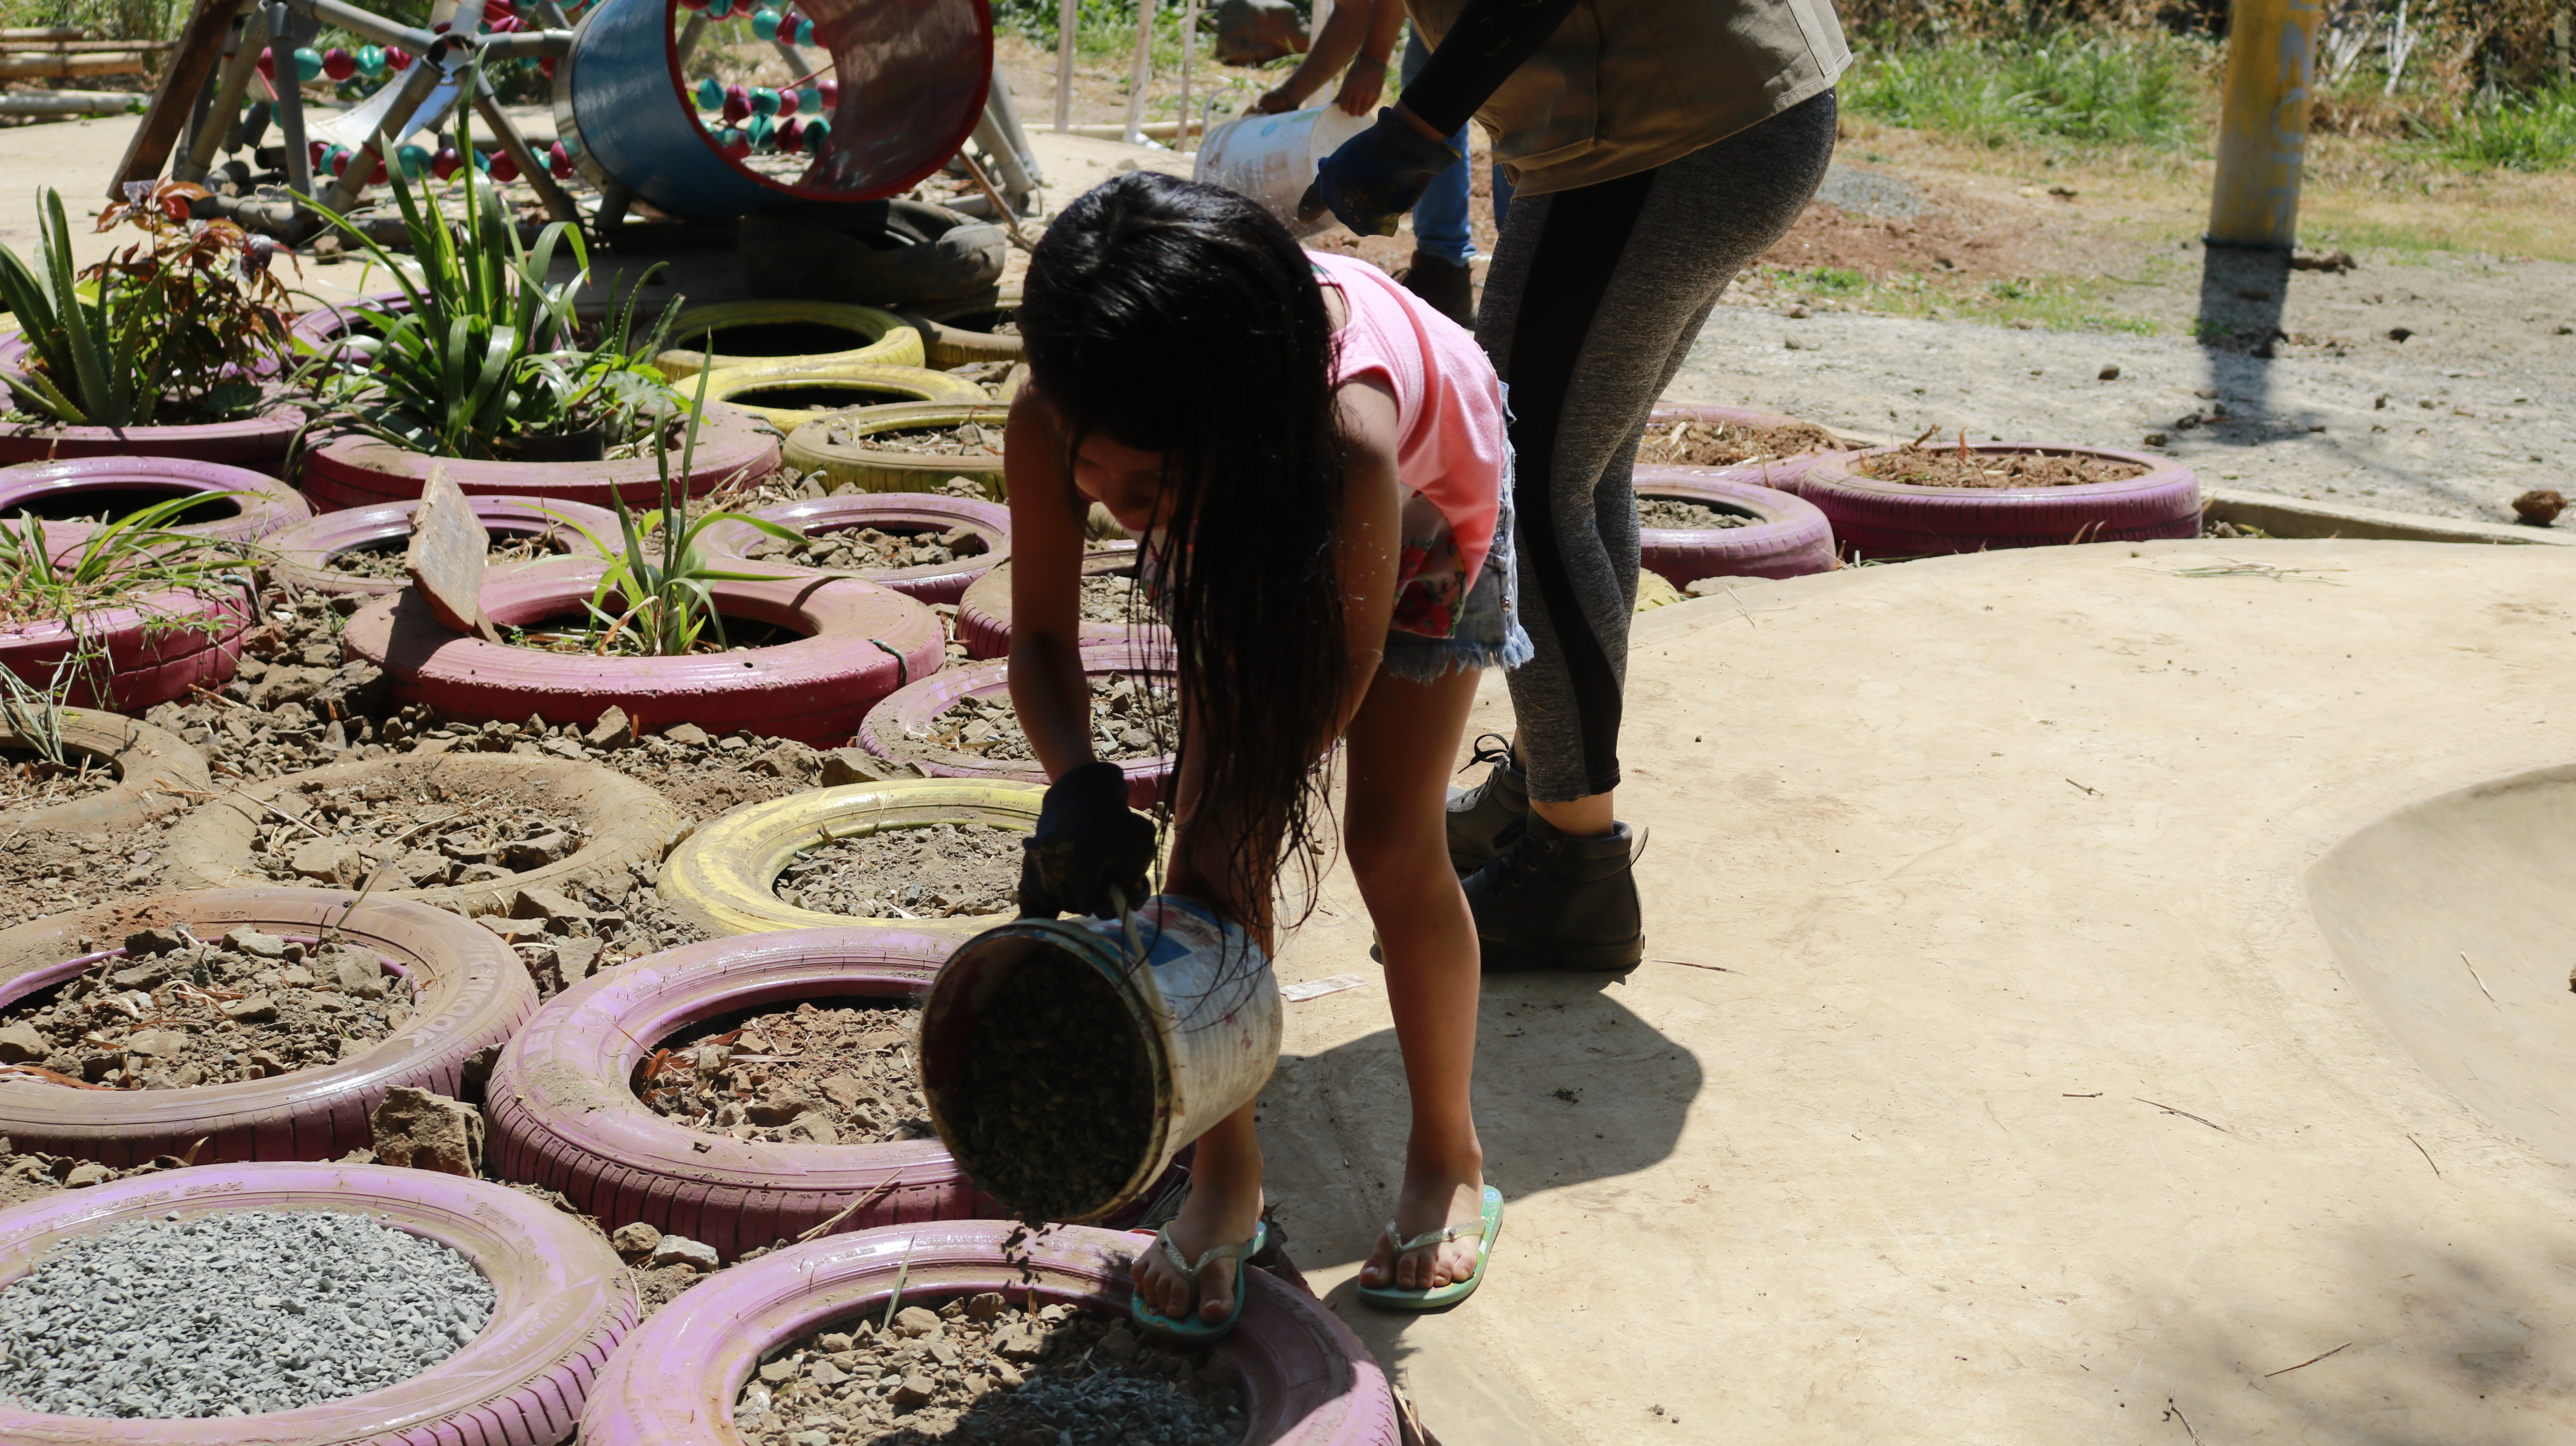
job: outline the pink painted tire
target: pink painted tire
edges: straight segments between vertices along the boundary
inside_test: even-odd
[[[536,1008],[535,987],[508,944],[457,915],[409,901],[365,899],[351,909],[353,894],[336,890],[278,888],[195,891],[91,908],[0,930],[0,1006],[68,979],[101,956],[81,953],[85,938],[121,953],[120,940],[138,928],[181,923],[202,939],[245,924],[292,937],[311,937],[324,924],[398,967],[413,987],[413,1014],[390,1037],[354,1057],[265,1079],[161,1090],[97,1091],[18,1081],[0,1082],[0,1129],[18,1148],[130,1166],[164,1155],[184,1156],[202,1139],[201,1162],[329,1159],[372,1143],[369,1115],[391,1087],[414,1086],[456,1097],[468,1057],[505,1041]]]
[[[190,495],[235,493],[208,505],[231,510],[231,515],[180,524],[167,530],[233,543],[255,542],[312,517],[307,499],[275,478],[240,467],[174,458],[121,456],[20,464],[0,469],[0,519],[14,519],[23,511],[43,508],[47,503],[70,502],[76,507],[108,505],[120,516],[152,504]],[[83,542],[98,529],[94,523],[67,521],[43,524],[48,545]]]
[[[996,565],[962,595],[959,601],[955,634],[970,658],[981,660],[1007,658],[1010,649],[1011,619],[1010,564],[1006,561]],[[1095,543],[1085,551],[1081,567],[1083,576],[1134,575],[1137,567],[1137,545],[1131,541]],[[1080,623],[1077,636],[1081,648],[1124,645],[1131,641],[1131,625],[1125,621]],[[1135,641],[1161,649],[1170,647],[1169,629],[1160,622],[1149,622],[1138,629]]]
[[[835,747],[851,738],[870,707],[914,677],[928,676],[945,662],[940,621],[928,606],[866,582],[804,575],[801,579],[710,584],[721,614],[802,633],[795,641],[733,652],[669,658],[629,658],[558,654],[483,641],[445,630],[412,589],[375,601],[351,617],[342,636],[349,652],[387,670],[396,701],[425,703],[448,718],[466,721],[544,719],[551,724],[589,724],[611,705],[623,708],[641,732],[689,721],[719,736],[745,727],[757,734]],[[603,571],[597,565],[567,559],[489,574],[480,599],[486,615],[503,628],[578,613]]]
[[[935,749],[926,742],[933,720],[968,696],[1004,697],[1008,690],[1008,660],[998,659],[947,670],[898,690],[871,710],[859,730],[858,745],[879,758],[918,764],[929,776],[1046,783],[1044,767],[1035,761],[993,760]],[[1175,665],[1169,648],[1155,649],[1124,641],[1114,644],[1083,647],[1080,658],[1085,676],[1119,673],[1172,673]],[[1131,807],[1148,810],[1164,798],[1173,762],[1171,754],[1122,762]]]
[[[853,996],[917,1003],[957,939],[884,929],[814,929],[741,936],[686,946],[630,962],[580,983],[542,1007],[506,1048],[488,1086],[494,1168],[503,1178],[556,1188],[611,1228],[637,1220],[712,1245],[724,1259],[799,1234],[884,1189],[838,1230],[996,1214],[999,1207],[975,1193],[937,1138],[866,1145],[766,1144],[692,1130],[645,1107],[629,1086],[635,1070],[663,1041],[700,1021],[754,1006]]]
[[[1026,1260],[1004,1249],[1024,1228],[1010,1221],[973,1221],[883,1228],[810,1242],[735,1268],[693,1287],[686,1310],[667,1310],[630,1336],[595,1386],[580,1420],[583,1446],[737,1446],[731,1411],[743,1385],[773,1349],[833,1322],[884,1308],[902,1272],[904,1300],[930,1302],[990,1290],[1124,1317],[1129,1295],[1129,1261],[1148,1244],[1146,1237],[1088,1227],[1052,1226],[1026,1242]],[[1237,1371],[1248,1422],[1243,1446],[1393,1446],[1399,1439],[1393,1393],[1364,1345],[1321,1303],[1261,1270],[1249,1271],[1241,1323],[1213,1354]]]
[[[185,1220],[244,1210],[354,1213],[447,1245],[471,1261],[496,1291],[492,1322],[457,1353],[409,1381],[358,1396],[264,1415],[165,1419],[72,1417],[0,1407],[0,1440],[32,1446],[485,1446],[553,1446],[569,1437],[596,1378],[641,1315],[632,1280],[605,1241],[578,1219],[504,1186],[415,1170],[369,1165],[263,1163],[210,1166],[145,1175],[35,1200],[0,1212],[0,1288],[16,1282],[59,1247],[117,1226],[164,1218]]]
[[[2202,500],[2197,476],[2179,463],[2159,456],[2096,448],[1990,444],[1969,449],[1986,456],[2032,453],[2053,456],[2082,456],[2145,466],[2143,475],[2118,482],[1991,490],[1929,487],[1877,480],[1855,470],[1870,458],[1895,453],[1893,448],[1834,455],[1820,461],[1800,482],[1800,493],[1824,512],[1846,557],[1924,556],[2032,546],[2190,538],[2199,534]]]
[[[956,603],[974,583],[1009,558],[1010,520],[1006,506],[977,500],[918,493],[864,493],[792,502],[753,510],[747,514],[809,536],[835,528],[870,527],[893,532],[940,532],[966,526],[984,543],[985,551],[970,560],[899,568],[858,570],[866,580],[930,604]],[[730,521],[713,524],[702,537],[711,550],[739,557],[759,542],[776,540],[745,524]]]
[[[419,498],[433,466],[442,467],[468,496],[530,496],[608,507],[615,496],[634,506],[659,503],[661,483],[653,457],[594,462],[536,462],[434,458],[352,430],[329,435],[300,453],[297,479],[318,510],[340,510]],[[780,439],[774,430],[739,410],[712,402],[707,405],[691,470],[672,479],[691,496],[702,495],[731,480],[755,481],[777,469]]]
[[[276,534],[267,540],[274,553],[272,578],[294,590],[330,596],[378,597],[400,592],[406,583],[399,579],[359,577],[331,570],[327,562],[333,555],[370,544],[409,536],[420,502],[416,499],[325,513]],[[584,504],[529,497],[477,496],[467,501],[494,538],[542,537],[575,556],[598,556],[578,527],[615,546],[622,534],[614,512]]]
[[[290,444],[306,424],[306,414],[298,407],[279,403],[259,416],[228,422],[194,425],[115,428],[88,426],[0,425],[0,464],[108,457],[162,457],[245,468],[276,476],[284,476]]]
[[[68,706],[137,713],[160,703],[184,699],[197,689],[216,689],[233,677],[252,609],[246,591],[216,593],[172,592],[149,595],[126,606],[77,614],[74,627],[58,619],[0,630],[0,664],[39,689],[48,685],[59,661],[79,650],[84,638],[106,652],[104,681],[92,674],[77,677],[65,698]]]
[[[1641,565],[1682,589],[1702,578],[1721,576],[1784,578],[1834,570],[1838,566],[1831,529],[1821,510],[1790,493],[1741,481],[1739,470],[1641,466],[1635,469],[1633,486],[1639,500],[1664,499],[1688,502],[1755,519],[1749,526],[1714,529],[1640,527]]]

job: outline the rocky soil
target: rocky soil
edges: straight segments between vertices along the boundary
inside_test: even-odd
[[[1144,677],[1110,674],[1090,678],[1093,745],[1098,758],[1123,762],[1149,758],[1171,751],[1178,741],[1178,706],[1168,686],[1156,690]],[[930,747],[997,761],[1035,761],[1036,755],[1007,695],[966,696],[931,721]]]
[[[806,850],[788,864],[773,886],[784,901],[819,912],[866,918],[937,918],[1014,912],[1024,833],[972,824],[931,824],[887,829],[861,836],[840,839]]]
[[[1936,443],[1929,447],[1910,445],[1896,451],[1856,460],[1854,470],[1865,476],[1908,485],[1964,489],[2076,485],[2127,480],[2143,475],[2150,469],[2137,463],[2086,456],[2051,456],[2032,453],[1989,455],[1970,451],[1964,444],[1953,449]]]
[[[636,1094],[656,1112],[697,1129],[771,1143],[868,1144],[933,1137],[911,1044],[919,1023],[917,1009],[858,1001],[808,1002],[707,1023],[662,1043],[637,1071]]]
[[[526,801],[534,790],[476,788],[434,777],[410,780],[399,775],[325,789],[289,790],[273,801],[252,844],[250,867],[279,882],[361,887],[387,870],[380,883],[416,888],[491,881],[550,865],[580,851],[588,837],[578,815]]]
[[[56,764],[27,749],[0,749],[0,812],[31,810],[67,802],[114,787],[119,780],[113,767],[83,755],[70,756],[64,764]]]
[[[870,527],[846,527],[813,532],[798,544],[767,536],[745,550],[750,559],[821,569],[880,570],[947,564],[985,554],[984,539],[972,529],[961,527],[941,532]]]
[[[1771,427],[1749,427],[1727,423],[1682,421],[1654,427],[1642,439],[1637,456],[1638,463],[1698,466],[1731,466],[1757,463],[1840,446],[1839,440],[1823,427],[1802,423]]]
[[[1670,499],[1641,497],[1638,503],[1639,522],[1642,527],[1703,530],[1739,528],[1752,525],[1756,519],[1740,513],[1728,512],[1701,504]]]
[[[951,427],[908,428],[868,433],[862,444],[872,449],[928,455],[966,457],[984,459],[1002,456],[1003,433],[999,427],[967,423]]]

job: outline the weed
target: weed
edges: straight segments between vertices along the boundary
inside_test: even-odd
[[[65,701],[87,674],[95,681],[108,655],[85,635],[74,649],[56,661],[46,686],[39,688],[11,669],[0,667],[0,720],[14,737],[16,744],[35,752],[42,761],[60,769],[70,767],[63,736]]]
[[[2545,171],[2576,163],[2576,82],[2562,82],[2519,99],[2471,107],[2456,126],[2434,144],[2439,155],[2457,166],[2479,170]]]
[[[1832,295],[1853,295],[1865,290],[1868,284],[1865,276],[1857,270],[1829,267],[1819,267],[1793,278],[1797,283],[1814,292]]]
[[[1949,132],[1996,149],[2016,142],[2051,141],[2093,145],[2180,146],[2193,136],[2210,101],[2213,52],[2202,44],[2162,35],[2130,37],[2060,35],[2048,43],[1985,41],[1886,52],[1857,65],[1840,92],[1853,109],[1909,128]]]

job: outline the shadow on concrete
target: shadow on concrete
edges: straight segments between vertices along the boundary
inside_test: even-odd
[[[2209,387],[2215,407],[2205,406],[2192,425],[2208,425],[2211,439],[2257,445],[2267,432],[2286,426],[2305,427],[2310,418],[2276,416],[2271,369],[2279,344],[2287,335],[2282,326],[2292,270],[2289,251],[2206,244],[2195,335],[2209,363]]]

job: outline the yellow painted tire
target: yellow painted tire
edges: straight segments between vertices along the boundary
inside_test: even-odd
[[[717,371],[740,367],[814,369],[830,366],[875,365],[918,367],[925,363],[925,341],[921,332],[898,315],[877,308],[836,303],[745,301],[686,308],[675,318],[669,335],[674,344],[655,358],[655,366],[673,382],[697,374],[707,335],[720,330],[770,326],[827,328],[851,333],[860,345],[800,355],[714,355],[709,365]]]
[[[1685,600],[1684,595],[1669,581],[1661,575],[1650,570],[1640,570],[1635,611],[1641,613]]]
[[[999,452],[985,458],[941,457],[872,448],[864,444],[871,434],[908,428],[953,426],[971,422],[998,430],[1006,424],[1010,408],[1004,403],[961,404],[925,402],[862,408],[809,421],[792,432],[783,447],[784,465],[808,473],[823,472],[833,490],[849,484],[871,493],[936,492],[951,478],[964,477],[980,485],[986,497],[997,502],[1007,498],[1003,460]]]
[[[946,373],[918,367],[834,363],[809,369],[764,365],[721,369],[706,378],[708,400],[725,402],[787,433],[826,414],[903,401],[974,405],[992,401],[981,385]],[[689,395],[696,393],[694,385],[683,390]]]
[[[912,311],[900,312],[901,320],[919,330],[924,340],[926,364],[937,369],[995,361],[1022,362],[1026,356],[1022,339],[1017,333],[998,334],[968,329]],[[1020,299],[1014,290],[990,302],[978,302],[941,310],[942,316],[962,319],[1017,309]]]
[[[789,904],[775,894],[772,884],[796,854],[822,843],[870,834],[884,828],[967,822],[1023,832],[1035,827],[1044,793],[1044,785],[1017,782],[969,783],[936,778],[842,785],[739,807],[705,824],[667,858],[658,885],[663,900],[686,919],[719,936],[797,929],[871,927],[968,935],[1008,920],[1006,914],[934,919],[868,919],[824,913]]]

